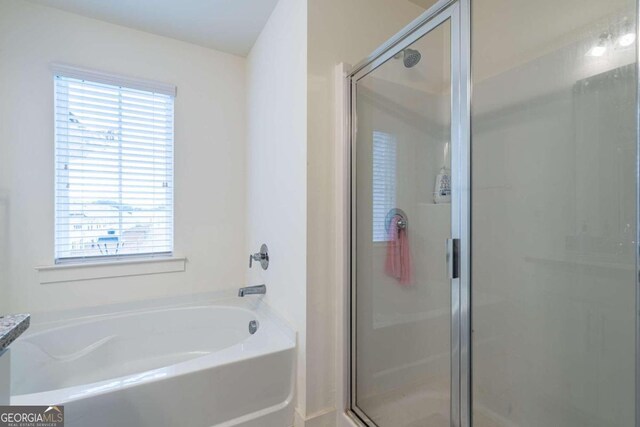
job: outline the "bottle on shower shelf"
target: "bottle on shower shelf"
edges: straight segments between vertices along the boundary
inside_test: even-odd
[[[443,165],[440,170],[437,176],[435,181],[434,196],[434,204],[451,203],[451,181],[450,170],[446,167],[449,148],[449,142],[446,142],[444,146],[443,161]]]

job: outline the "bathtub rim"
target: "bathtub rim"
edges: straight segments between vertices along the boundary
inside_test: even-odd
[[[156,306],[149,306],[147,301],[138,309],[134,308],[135,303],[125,303],[126,309],[106,312],[107,306],[100,307],[97,314],[63,318],[58,320],[37,322],[33,331],[21,338],[25,339],[72,325],[85,323],[124,316],[169,310],[200,308],[227,308],[251,312],[260,322],[259,332],[233,345],[211,353],[159,368],[148,370],[95,382],[45,391],[15,395],[11,395],[10,405],[59,404],[105,394],[148,383],[190,374],[207,369],[219,368],[234,363],[243,362],[269,354],[290,351],[295,351],[297,334],[289,324],[271,309],[261,297],[250,299],[220,295],[207,300],[200,300]],[[250,344],[255,348],[247,350],[245,344]]]
[[[71,319],[60,320],[59,322],[49,322],[47,327],[42,323],[38,325],[33,330],[23,333],[22,340],[26,340],[34,337],[64,329],[71,326],[84,325],[110,319],[123,318],[143,314],[151,314],[166,311],[175,311],[187,309],[202,309],[214,307],[244,311],[244,312],[251,313],[260,320],[263,315],[244,307],[239,306],[206,304],[202,303],[199,305],[189,305],[171,306],[152,308],[148,308],[137,310],[130,310],[92,316],[87,316]]]

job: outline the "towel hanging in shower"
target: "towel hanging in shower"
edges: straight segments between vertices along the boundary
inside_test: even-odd
[[[385,273],[390,276],[395,278],[399,284],[408,285],[412,284],[412,269],[410,252],[407,229],[398,227],[399,221],[403,219],[400,215],[395,215],[390,222],[388,230],[388,235],[387,250],[385,264]]]

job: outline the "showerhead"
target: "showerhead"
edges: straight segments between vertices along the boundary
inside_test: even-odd
[[[411,68],[418,64],[421,58],[421,55],[419,51],[413,49],[407,48],[403,50],[403,62],[405,67],[407,68]]]

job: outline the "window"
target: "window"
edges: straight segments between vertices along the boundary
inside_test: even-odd
[[[55,261],[121,257],[132,255],[170,254],[173,249],[173,129],[175,87],[154,88],[141,82],[62,67],[62,71],[56,71],[54,75],[55,99]]]
[[[385,220],[388,212],[392,209],[396,207],[396,172],[397,150],[397,142],[394,136],[383,132],[373,131],[373,153],[372,157],[373,161],[372,185],[373,205],[373,242],[384,242],[388,241],[388,234],[386,227]]]

